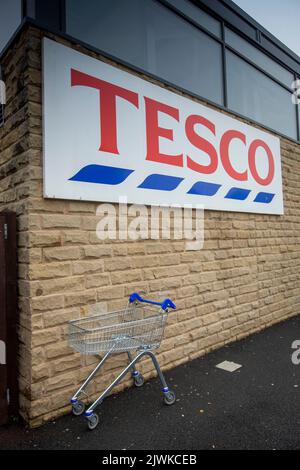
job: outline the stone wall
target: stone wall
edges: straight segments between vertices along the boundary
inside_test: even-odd
[[[31,126],[36,124],[36,118],[30,116],[31,112],[30,108],[32,99],[31,79],[28,74],[28,69],[32,62],[31,43],[28,34],[23,34],[12,45],[1,61],[2,70],[6,85],[5,125],[0,128],[0,211],[9,210],[17,212],[18,244],[19,302],[19,315],[20,319],[19,334],[20,343],[19,354],[20,387],[21,391],[20,398],[21,414],[30,408],[30,400],[27,392],[30,390],[32,381],[31,366],[31,312],[29,302],[29,291],[24,291],[23,280],[28,278],[28,272],[30,256],[28,249],[28,205],[29,197],[35,194],[36,183],[40,181],[42,175],[35,173],[40,171],[40,151],[35,151],[32,146],[31,135]],[[38,125],[40,128],[40,119]]]
[[[235,341],[300,312],[299,270],[299,252],[300,196],[299,175],[300,146],[286,139],[281,139],[285,216],[279,216],[211,211],[205,211],[205,238],[204,249],[199,251],[185,251],[185,241],[166,240],[120,241],[100,241],[96,236],[95,230],[99,219],[96,215],[97,203],[50,200],[44,200],[42,194],[42,126],[41,83],[41,32],[30,26],[3,60],[8,86],[7,123],[0,131],[0,186],[1,208],[15,208],[19,215],[19,274],[20,336],[21,342],[20,357],[21,414],[33,427],[69,411],[69,398],[96,362],[96,358],[79,356],[68,347],[66,337],[68,320],[100,311],[104,312],[124,307],[128,296],[133,291],[145,291],[145,297],[160,298],[165,294],[174,300],[178,309],[170,313],[164,341],[158,351],[158,359],[165,370],[200,356],[229,342]],[[90,396],[94,397],[102,391],[126,362],[126,355],[115,355],[89,388]],[[151,362],[146,359],[139,368],[147,379],[155,375]],[[94,57],[102,57],[48,34],[52,38]],[[129,386],[132,382],[129,377],[116,390]]]

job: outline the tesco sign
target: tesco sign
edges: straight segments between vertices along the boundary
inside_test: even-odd
[[[44,143],[44,197],[78,200],[119,202],[120,196],[126,197],[129,203],[163,205],[191,205],[202,204],[206,209],[276,214],[283,214],[280,144],[279,138],[199,103],[191,98],[184,97],[125,71],[50,40],[44,38],[43,57],[44,89],[43,93]]]

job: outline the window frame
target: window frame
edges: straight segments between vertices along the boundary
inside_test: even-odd
[[[184,92],[190,95],[215,106],[237,116],[247,120],[283,137],[296,142],[300,142],[300,132],[299,113],[295,104],[295,115],[296,121],[297,139],[293,139],[292,137],[282,133],[277,129],[268,127],[259,121],[257,121],[250,117],[236,112],[229,108],[228,103],[228,87],[227,76],[226,51],[229,50],[250,65],[287,91],[292,95],[292,89],[240,52],[233,47],[226,43],[225,32],[226,28],[230,29],[236,34],[292,74],[295,81],[296,75],[294,70],[276,58],[262,47],[260,43],[261,39],[261,34],[257,34],[257,40],[255,41],[237,28],[222,18],[210,11],[204,6],[195,0],[189,0],[196,6],[220,22],[221,28],[221,36],[216,35],[212,32],[170,3],[166,0],[152,0],[159,3],[207,35],[220,44],[222,52],[221,65],[221,69],[223,85],[223,105],[210,100],[203,96],[181,87],[160,77],[148,71],[127,63],[107,53],[96,48],[100,53],[109,57],[128,66],[132,69],[138,71],[167,85]],[[256,33],[261,33],[258,29]],[[65,0],[62,0],[65,6]],[[64,19],[66,18],[66,11]],[[66,20],[64,24],[66,27]]]
[[[20,26],[0,55],[0,59],[16,36],[22,30],[25,25],[30,24],[46,32],[53,33],[74,43],[81,45],[86,49],[104,56],[136,72],[141,73],[159,82],[207,103],[219,109],[226,111],[239,118],[244,119],[269,131],[297,143],[300,143],[300,110],[299,106],[295,105],[295,113],[297,128],[297,140],[294,139],[249,117],[232,110],[228,108],[228,90],[226,64],[226,50],[231,51],[273,81],[285,89],[292,95],[292,89],[286,85],[229,45],[225,42],[225,27],[230,29],[292,74],[295,81],[300,75],[300,58],[269,33],[238,7],[229,0],[223,0],[215,5],[213,11],[208,0],[188,0],[221,23],[221,36],[220,38],[169,3],[165,0],[152,0],[161,4],[166,8],[206,34],[216,41],[221,45],[222,55],[222,60],[221,69],[223,84],[223,105],[214,102],[203,96],[194,93],[145,70],[144,70],[108,53],[70,35],[66,31],[66,4],[65,0],[59,0],[59,24],[55,27],[47,25],[38,19],[27,16],[26,6],[28,1],[35,5],[38,0],[22,0],[24,17]],[[266,39],[278,53],[278,55],[284,56],[295,64],[299,66],[299,71],[293,68],[263,46],[263,39]],[[256,33],[255,39],[241,30],[241,22],[252,28]],[[231,13],[236,18],[230,18]],[[226,11],[224,15],[224,7]]]
[[[194,28],[207,37],[219,47],[220,55],[220,66],[218,70],[220,82],[220,101],[215,101],[211,98],[205,97],[205,95],[201,95],[197,92],[168,80],[169,79],[150,71],[146,68],[134,64],[119,56],[116,56],[111,52],[106,51],[93,46],[100,54],[110,58],[117,62],[122,63],[132,69],[140,72],[165,84],[174,88],[185,92],[195,97],[199,97],[203,100],[208,102],[213,103],[217,106],[222,106],[225,104],[224,97],[225,96],[223,75],[224,65],[224,57],[222,49],[223,48],[222,43],[223,30],[222,23],[218,20],[220,24],[220,30],[221,34],[220,37],[211,32],[202,26],[200,28],[199,24],[184,13],[179,11],[177,7],[173,6],[166,1],[154,0],[149,0],[154,3],[161,5],[169,12],[173,12],[175,16]],[[78,39],[77,42],[82,44],[86,43],[82,40]],[[70,35],[67,31],[66,35]],[[63,1],[66,5],[66,0]]]
[[[292,93],[290,88],[282,86],[278,81],[270,79],[268,75],[264,74],[258,68],[254,67],[238,55],[235,50],[226,49],[226,66],[228,70],[228,75],[231,71],[231,79],[232,77],[232,71],[236,72],[236,67],[229,66],[230,62],[232,63],[232,58],[238,59],[238,65],[241,67],[247,66],[245,68],[247,75],[255,72],[255,74],[252,78],[259,81],[262,85],[257,88],[261,91],[262,90],[264,94],[267,87],[272,87],[267,91],[271,91],[272,96],[275,97],[275,101],[282,99],[284,95],[280,96],[281,90],[285,95],[284,101],[281,106],[287,106],[283,115],[290,120],[289,126],[286,126],[287,131],[291,132],[296,137],[286,134],[289,139],[294,139],[298,138],[298,132],[297,121],[292,114]],[[236,89],[236,84],[232,88],[232,83],[228,83],[228,103],[228,109],[232,112],[236,112],[236,107],[234,111],[230,106],[234,106],[234,102],[236,97],[236,93],[232,91]],[[248,85],[243,84],[247,90],[246,95],[249,95],[250,89],[254,92],[253,99],[260,96],[259,101],[263,100],[263,95],[260,95],[260,92],[256,93],[256,87],[252,88],[251,79]],[[263,115],[273,108],[271,104],[271,108],[264,106],[261,107],[262,116],[259,117],[263,120],[256,122],[261,122],[264,127],[266,125],[262,122],[265,120]],[[248,116],[248,120],[252,121],[255,119],[246,113],[242,112],[243,116]],[[284,134],[284,132],[276,129],[275,124],[272,128],[279,133]],[[247,97],[242,93],[241,97]],[[241,109],[243,107],[237,106]]]

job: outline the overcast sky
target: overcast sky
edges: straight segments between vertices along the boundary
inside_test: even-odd
[[[297,54],[300,56],[300,0],[233,0],[239,6],[282,42]]]

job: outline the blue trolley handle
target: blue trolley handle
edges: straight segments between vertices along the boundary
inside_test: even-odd
[[[143,302],[141,303],[146,303],[159,306],[165,311],[169,308],[176,309],[176,305],[169,299],[168,298],[166,299],[162,302],[158,302],[144,299],[137,293],[132,293],[129,298],[129,302],[132,303],[136,301]]]

